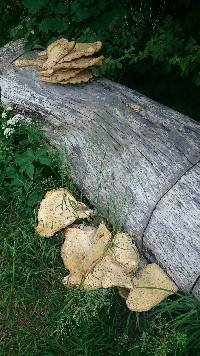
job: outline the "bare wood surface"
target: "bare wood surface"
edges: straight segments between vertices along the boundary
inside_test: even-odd
[[[0,50],[0,81],[2,101],[6,105],[12,105],[22,112],[34,112],[50,142],[58,147],[63,154],[63,160],[69,162],[73,178],[91,202],[105,214],[109,212],[109,216],[112,222],[121,220],[126,231],[137,239],[138,246],[151,261],[157,261],[182,290],[189,291],[194,290],[194,294],[200,299],[198,279],[200,275],[200,183],[199,177],[200,165],[200,126],[193,120],[171,109],[165,107],[137,92],[114,82],[104,79],[99,79],[87,85],[76,87],[40,83],[33,68],[16,69],[12,63],[13,59],[22,54],[22,42],[19,41]]]

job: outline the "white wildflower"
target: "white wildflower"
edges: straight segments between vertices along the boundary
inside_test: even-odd
[[[14,109],[10,106],[5,109],[8,111],[12,111]]]
[[[35,32],[36,31],[32,30],[30,32],[33,36]]]
[[[25,119],[23,115],[18,114],[14,116],[7,121],[7,126],[15,126],[18,122],[23,120]]]
[[[13,132],[14,134],[15,129],[14,131],[14,128],[10,128],[9,127],[5,128],[5,129],[3,133],[5,137],[9,137]]]
[[[25,120],[27,124],[28,122],[28,124],[32,123],[32,118],[30,117],[26,117]]]
[[[2,115],[0,116],[4,119],[5,119],[7,115],[6,111],[3,111]]]

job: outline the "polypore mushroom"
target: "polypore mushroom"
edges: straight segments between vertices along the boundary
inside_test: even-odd
[[[47,192],[44,198],[41,202],[40,207],[38,213],[38,222],[37,231],[39,235],[49,237],[53,236],[57,232],[73,223],[77,219],[81,218],[82,219],[87,218],[91,215],[92,211],[87,208],[84,203],[77,202],[75,198],[66,189],[62,188],[61,189],[53,190]]]
[[[88,226],[83,228],[79,227],[72,227],[65,230],[64,234],[65,240],[62,246],[61,251],[61,255],[64,264],[66,268],[70,271],[70,275],[64,278],[63,283],[69,288],[81,284],[82,279],[86,272],[85,267],[84,260],[88,253],[91,247],[92,242],[92,238],[96,232],[96,228]]]
[[[47,54],[47,50],[43,50],[45,51],[38,52],[37,54],[39,58],[46,59],[48,58]]]
[[[101,49],[102,45],[102,42],[100,41],[96,41],[98,42],[90,43],[76,43],[72,51],[71,52],[60,59],[59,63],[68,62],[69,62],[77,58],[83,57],[90,56],[97,52]]]
[[[70,288],[80,284],[85,276],[102,257],[107,245],[111,239],[111,234],[107,228],[102,223],[97,229],[90,226],[82,228],[79,226],[66,229],[64,233],[65,239],[64,243],[61,250],[61,256],[63,260],[65,267],[70,271],[70,275],[64,278],[63,282],[66,287]]]
[[[79,284],[86,290],[92,290],[100,288],[109,288],[115,286],[131,289],[133,287],[132,278],[132,272],[136,270],[139,264],[139,257],[136,248],[127,234],[117,234],[113,239],[109,230],[101,223],[97,229],[91,226],[83,229],[79,227],[73,228],[69,228],[65,230],[65,241],[62,247],[61,254],[65,266],[70,272],[69,276],[65,277],[63,282],[66,287],[71,288]]]
[[[73,49],[75,45],[75,42],[73,41],[70,42],[66,39],[60,39],[50,44],[47,48],[47,59],[43,66],[44,69],[48,69],[55,65],[57,63]]]
[[[119,233],[114,236],[110,245],[108,245],[108,249],[106,250],[102,259],[95,266],[92,271],[90,271],[86,277],[83,285],[85,289],[89,290],[99,288],[107,288],[116,286],[125,288],[129,288],[129,289],[133,287],[132,280],[132,273],[137,270],[140,261],[138,252],[136,248],[133,244],[130,238],[127,234],[123,233]]]
[[[74,41],[69,41],[63,38],[54,42],[47,47],[47,50],[38,53],[38,57],[36,59],[26,60],[17,60],[15,64],[19,67],[35,66],[43,69],[39,74],[41,80],[47,83],[74,84],[85,83],[89,81],[93,76],[92,72],[84,69],[94,66],[98,66],[102,65],[103,61],[103,56],[96,58],[91,56],[98,51],[99,51],[103,44],[99,41],[92,43],[76,43],[76,45]]]
[[[112,257],[113,260],[122,266],[126,272],[127,273],[132,273],[136,271],[138,267],[140,260],[139,253],[131,238],[126,234],[124,233],[119,233],[114,236],[114,237],[112,241],[112,246],[108,252]]]
[[[144,267],[141,271],[138,278],[133,278],[133,283],[134,287],[131,289],[126,301],[127,306],[130,310],[140,312],[147,311],[151,309],[162,301],[170,295],[177,292],[177,287],[175,284],[167,275],[157,264],[153,263],[154,264],[149,264]]]
[[[43,68],[43,65],[45,61],[44,60],[40,58],[35,58],[37,59],[31,59],[17,60],[15,61],[15,65],[18,67],[25,67],[34,66],[39,68]]]
[[[69,70],[61,70],[56,72],[49,77],[43,76],[39,72],[40,79],[45,82],[52,83],[59,83],[67,81],[72,78],[78,75],[81,71],[80,69],[71,69]]]
[[[73,68],[80,69],[84,69],[93,66],[98,66],[102,65],[104,57],[102,56],[96,58],[94,57],[84,57],[73,60],[69,62],[65,62],[58,64],[57,64],[51,69],[45,71],[41,71],[40,74],[40,75],[49,77],[50,76],[55,72],[59,70],[68,69],[75,69]]]
[[[111,256],[107,254],[95,265],[91,272],[88,273],[84,281],[83,285],[85,290],[93,290],[99,288],[108,288],[116,286],[120,286],[126,288],[132,288],[132,279],[130,274],[127,274],[123,267],[119,264],[113,261]]]
[[[63,84],[78,84],[83,82],[87,82],[91,79],[92,79],[93,76],[91,72],[87,70],[83,70],[85,71],[82,71],[75,76],[70,78],[66,80],[64,80],[60,83]]]

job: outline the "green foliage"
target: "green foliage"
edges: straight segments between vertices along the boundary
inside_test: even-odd
[[[154,314],[156,318],[164,318],[168,320],[167,325],[169,329],[174,330],[177,334],[185,335],[184,347],[179,355],[184,355],[186,351],[189,355],[196,355],[200,349],[200,327],[199,329],[200,321],[200,303],[190,295],[183,295],[178,298],[171,303],[164,302],[155,310]]]
[[[65,0],[51,0],[50,7],[48,0],[23,0],[15,2],[10,0],[1,2],[0,9],[3,14],[0,31],[3,36],[7,33],[5,40],[12,38],[23,36],[28,40],[27,49],[36,44],[45,46],[50,42],[60,37],[65,37],[79,41],[88,41],[103,40],[103,53],[107,59],[102,68],[94,70],[97,75],[103,75],[119,81],[191,116],[200,120],[199,112],[200,60],[200,35],[198,30],[200,17],[200,2],[193,0],[150,1],[112,0],[75,0],[71,1]],[[15,11],[15,18],[11,15],[14,7]]]
[[[175,328],[169,326],[166,320],[161,318],[153,320],[150,324],[149,330],[144,330],[141,335],[139,339],[136,343],[133,349],[135,354],[142,355],[144,354],[148,356],[158,356],[175,355],[179,355],[183,352],[184,353],[186,344],[187,336],[184,332],[182,333],[176,331]]]
[[[100,290],[86,293],[80,290],[69,291],[62,285],[61,280],[67,274],[60,257],[60,250],[63,239],[61,233],[51,239],[39,238],[35,231],[35,211],[41,198],[46,191],[58,187],[67,187],[79,199],[81,195],[71,180],[68,170],[60,167],[60,163],[51,148],[47,146],[38,128],[32,125],[22,126],[13,114],[1,109],[2,122],[0,131],[1,161],[0,208],[0,229],[1,233],[0,246],[0,317],[1,355],[78,355],[102,355],[106,352],[121,354],[128,348],[128,336],[125,337],[126,343],[121,344],[121,338],[126,329],[127,322],[130,318],[130,313],[126,309],[124,303],[114,290]],[[30,200],[30,196],[33,192],[39,194]],[[12,167],[16,168],[13,174],[8,173]],[[135,319],[133,314],[131,320]]]
[[[0,3],[0,13],[1,17],[0,26],[0,46],[1,46],[7,42],[12,38],[16,38],[18,34],[21,35],[22,33],[23,26],[20,22],[21,18],[25,15],[25,9],[23,8],[20,0],[1,0]],[[17,30],[13,30],[14,27]]]
[[[54,167],[55,165],[53,157],[50,155],[47,147],[41,139],[41,135],[38,131],[37,127],[28,125],[24,127],[21,126],[19,119],[20,119],[20,115],[12,116],[4,111],[2,114],[4,118],[2,121],[0,131],[0,186],[5,188],[4,195],[8,200],[8,196],[16,202],[19,201],[21,203],[26,201],[27,206],[31,209],[36,205],[41,198],[42,192],[37,186],[40,182],[41,177],[45,177],[46,174],[53,173]]]
[[[21,115],[15,115],[8,111],[4,111],[1,107],[0,110],[0,195],[0,206],[5,204],[8,201],[19,209],[23,209],[25,204],[27,213],[32,212],[36,208],[47,189],[51,189],[55,186],[63,186],[68,185],[70,191],[77,197],[82,196],[71,180],[69,171],[67,167],[63,167],[58,156],[53,149],[48,146],[42,134],[37,125],[31,124],[21,125],[21,121],[25,118]],[[29,122],[32,119],[28,118]]]
[[[134,344],[132,350],[134,355],[140,355],[157,356],[176,355],[180,356],[189,355],[198,355],[200,347],[200,330],[199,326],[200,310],[200,303],[190,295],[179,295],[174,299],[163,302],[154,310],[149,313],[149,320],[146,321],[146,325],[143,324],[143,329],[139,337]]]
[[[192,1],[183,1],[181,5],[168,5],[163,1],[147,3],[149,2],[136,1],[133,6],[131,0],[108,1],[102,0],[98,1],[98,6],[94,0],[82,1],[84,0],[65,1],[61,0],[59,1],[52,0],[50,8],[47,0],[39,0],[35,1],[27,0],[22,0],[23,4],[29,13],[30,17],[29,31],[31,35],[29,39],[32,40],[48,41],[60,35],[83,41],[89,41],[99,39],[103,41],[104,45],[104,53],[118,63],[115,70],[125,65],[136,64],[142,62],[145,58],[154,63],[158,62],[162,63],[163,70],[169,74],[175,66],[180,75],[188,76],[191,75],[194,82],[198,85],[200,57],[200,53],[199,38],[196,32],[191,31],[194,26],[194,21],[198,22],[197,18],[200,13],[200,5],[193,5]],[[189,12],[186,20],[181,18],[182,12],[189,7]],[[176,16],[180,10],[180,16],[175,23],[172,13],[172,9],[176,12]],[[110,59],[108,62],[108,74],[110,66]],[[35,31],[33,39],[31,31]]]

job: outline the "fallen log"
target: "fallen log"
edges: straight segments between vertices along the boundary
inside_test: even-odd
[[[138,246],[149,260],[160,265],[183,291],[192,292],[200,300],[200,136],[200,125],[188,117],[157,103],[141,94],[121,85],[106,79],[99,79],[84,86],[66,86],[41,83],[32,68],[15,68],[13,61],[23,55],[23,41],[16,41],[0,49],[0,73],[1,99],[3,103],[26,113],[35,113],[35,118],[44,130],[49,142],[60,150],[64,162],[69,161],[72,177],[88,198],[104,215],[108,215],[113,224],[120,222],[131,236],[135,237]]]

